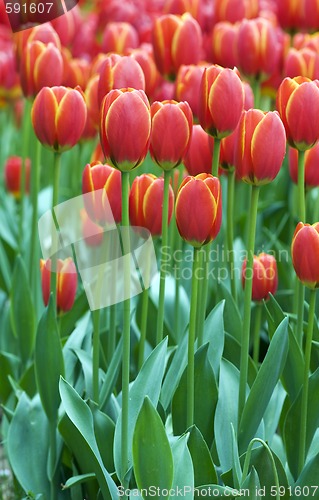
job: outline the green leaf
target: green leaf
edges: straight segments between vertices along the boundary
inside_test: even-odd
[[[173,441],[171,446],[173,457],[173,467],[174,471],[172,489],[176,494],[181,491],[183,492],[183,498],[189,500],[193,500],[194,482],[194,472],[192,460],[187,444],[188,436],[189,435],[186,434]]]
[[[209,349],[208,356],[214,371],[216,378],[219,372],[220,363],[224,347],[224,320],[223,318],[225,302],[224,300],[217,304],[207,317],[204,324],[204,330],[203,343],[209,342]]]
[[[202,435],[197,427],[194,424],[189,430],[189,436],[187,444],[190,452],[193,464],[194,470],[194,485],[199,486],[212,483],[217,483],[217,476],[213,462],[207,445]]]
[[[87,474],[85,474],[74,476],[68,479],[62,488],[64,490],[70,488],[79,484],[81,484],[91,480],[95,479],[95,474],[91,473]]]
[[[216,498],[217,497],[226,497],[229,499],[237,498],[237,497],[241,496],[240,491],[234,489],[227,486],[223,486],[215,484],[211,484],[207,485],[204,485],[196,488],[196,494],[195,498],[210,497]]]
[[[249,491],[249,498],[253,500],[258,500],[264,496],[260,496],[259,491],[262,493],[260,490],[260,483],[258,475],[256,470],[253,466],[250,472],[242,486],[243,491],[244,490],[248,489]]]
[[[223,357],[233,364],[236,368],[240,369],[240,355],[241,347],[239,342],[234,337],[227,333],[225,333],[225,342],[223,354]],[[249,386],[252,386],[257,374],[257,370],[253,360],[249,356],[248,363],[248,379],[247,381]]]
[[[187,363],[187,335],[184,335],[173,356],[172,361],[167,371],[163,384],[161,392],[161,397],[160,399],[164,409],[167,410],[171,403],[174,393],[182,375]]]
[[[293,489],[294,491],[293,499],[302,498],[302,497],[306,498],[310,497],[316,500],[319,500],[318,474],[319,466],[319,454],[318,454],[310,460],[305,466],[300,475]]]
[[[208,445],[211,446],[214,434],[214,417],[218,396],[218,392],[214,373],[210,363],[208,354],[209,344],[205,344],[195,353],[194,390],[194,422],[204,437]],[[182,434],[187,429],[187,369],[186,367],[173,398],[172,405],[172,417],[174,433],[176,435]]]
[[[79,319],[88,309],[88,303],[86,294],[83,290],[77,297],[71,310],[64,314],[61,318],[60,325],[61,337],[65,337],[71,334],[74,328],[74,326]]]
[[[7,400],[12,390],[11,385],[8,378],[10,376],[15,379],[17,378],[17,372],[19,364],[19,358],[9,353],[4,352],[0,352],[0,364],[1,368],[0,373],[0,402],[5,403]]]
[[[47,474],[47,459],[49,451],[48,433],[48,422],[45,414],[43,410],[39,396],[31,400],[23,393],[22,393],[14,413],[8,432],[7,441],[7,445],[9,460],[15,476],[19,482],[25,493],[32,492],[34,495],[41,494],[50,499],[50,486]]]
[[[1,239],[0,240],[0,287],[4,289],[5,290],[7,294],[9,294],[11,287],[11,274],[12,274],[8,257],[6,252],[3,246]]]
[[[300,430],[301,407],[302,393],[301,389],[294,403],[291,406],[287,414],[284,426],[284,439],[289,467],[295,479],[298,477],[299,448],[296,444],[296,436],[299,436]],[[319,425],[319,412],[318,414],[319,396],[318,386],[319,382],[319,367],[309,378],[307,421],[306,430],[306,456],[315,433]]]
[[[288,350],[288,319],[284,319],[278,327],[271,341],[268,351],[260,368],[254,383],[251,389],[244,407],[239,429],[239,447],[243,452],[247,447],[250,441],[255,435],[271,398],[272,394],[284,367]]]
[[[93,388],[92,365],[92,356],[87,352],[85,350],[76,348],[74,351],[81,364],[81,367],[83,372],[85,384],[85,394],[86,398],[92,398],[93,400]]]
[[[140,490],[153,491],[149,488],[159,488],[156,498],[161,499],[167,499],[167,495],[163,494],[163,490],[168,490],[172,487],[173,481],[173,457],[171,448],[161,419],[149,398],[146,395],[137,419],[133,437],[133,460],[134,472],[137,485]],[[142,497],[147,499],[147,495]]]
[[[129,455],[128,453],[129,468],[132,466],[132,460],[131,445],[136,421],[144,400],[145,396],[148,396],[153,404],[157,405],[159,398],[165,366],[167,347],[167,338],[165,338],[152,352],[145,361],[138,375],[130,388],[129,396],[130,400],[128,421],[129,425],[128,437]],[[121,413],[116,423],[114,442],[114,455],[115,469],[117,474],[121,479],[121,457],[120,453],[121,447],[121,430],[122,420]]]
[[[113,390],[120,370],[122,359],[122,354],[123,338],[121,337],[119,341],[115,351],[112,357],[111,362],[107,370],[106,375],[101,388],[100,393],[100,406],[102,409],[107,402]]]
[[[240,313],[238,307],[233,298],[231,294],[221,280],[217,288],[217,300],[225,299],[225,305],[223,318],[224,318],[225,327],[225,331],[240,342],[241,340],[242,325],[242,321]]]
[[[54,423],[57,419],[58,410],[60,403],[59,384],[60,376],[64,374],[64,365],[61,342],[60,340],[56,318],[55,307],[55,302],[51,293],[48,306],[45,310],[39,323],[37,332],[35,352],[35,371],[37,384],[42,404],[45,412],[50,422]]]
[[[67,415],[78,430],[82,438],[86,444],[94,462],[94,472],[96,476],[104,498],[106,499],[110,498],[114,499],[117,498],[117,488],[114,482],[104,466],[97,444],[94,432],[94,424],[92,414],[88,406],[71,386],[61,377],[59,385],[62,403]]]
[[[34,307],[25,266],[21,256],[17,255],[15,266],[13,274],[11,293],[11,322],[14,333],[18,339],[21,358],[24,364],[30,359],[33,352],[35,339],[35,325],[36,323]]]
[[[100,451],[103,462],[107,470],[113,472],[114,470],[113,448],[115,428],[115,424],[108,415],[99,410],[96,404],[90,401],[90,407],[93,415],[95,435],[98,447]]]
[[[223,359],[221,363],[219,382],[219,393],[215,416],[215,439],[217,451],[221,467],[223,471],[231,469],[233,462],[233,443],[232,428],[237,429],[238,400],[239,382],[239,372],[237,368],[228,361]]]

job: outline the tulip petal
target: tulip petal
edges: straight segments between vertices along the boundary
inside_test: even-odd
[[[74,89],[70,89],[62,98],[59,105],[56,118],[56,127],[58,144],[63,148],[66,147],[68,148],[74,146],[80,139],[86,123],[87,113],[86,105],[81,93]]]
[[[298,278],[306,285],[313,288],[319,283],[319,269],[318,265],[319,259],[319,235],[315,227],[308,225],[302,226],[298,225],[294,235],[291,249],[293,265]]]
[[[58,107],[56,98],[51,88],[44,87],[39,93],[35,99],[32,109],[32,121],[35,133],[38,139],[44,146],[55,147],[56,143],[56,138],[55,119]]]

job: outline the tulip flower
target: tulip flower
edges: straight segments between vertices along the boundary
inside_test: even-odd
[[[12,48],[9,47],[4,50],[0,50],[0,109],[10,103],[16,103],[21,96],[22,95],[19,75],[16,69],[16,63],[14,55]]]
[[[23,52],[23,56],[21,60],[20,69],[21,86],[25,97],[33,97],[45,86],[50,87],[60,85],[62,81],[63,69],[63,62],[60,50],[52,43],[47,44],[47,45],[39,41],[35,41],[27,44]]]
[[[155,62],[160,73],[168,80],[174,80],[181,65],[197,64],[201,60],[202,40],[202,36],[200,27],[196,20],[187,12],[181,16],[177,16],[172,14],[168,14],[157,18],[154,23],[152,40],[153,44]]]
[[[303,0],[302,5],[303,3],[304,10],[303,27],[305,27],[307,31],[308,30],[313,30],[317,31],[319,23],[319,6],[317,1],[315,0]]]
[[[319,222],[312,225],[299,222],[295,230],[292,241],[291,250],[293,266],[297,276],[302,283],[309,288],[314,289],[319,288],[319,269],[318,265],[319,249]]]
[[[319,161],[319,143],[316,143],[311,149],[306,151],[304,160],[305,172],[304,183],[306,188],[316,187],[319,186],[319,171],[318,167]],[[297,184],[298,182],[298,151],[293,148],[289,148],[288,156],[289,162],[289,170],[290,176],[293,182]]]
[[[193,117],[191,109],[187,102],[177,102],[173,100],[160,102],[156,101],[151,106],[152,128],[150,146],[150,153],[152,158],[162,169],[167,171],[172,169],[181,163],[190,143],[193,121]]]
[[[269,298],[269,294],[275,294],[278,284],[278,274],[276,260],[273,256],[265,253],[261,253],[253,258],[252,281],[252,300],[259,302],[263,300],[267,300]],[[242,282],[243,288],[245,287],[246,275],[246,268],[247,260],[244,260],[242,268]]]
[[[291,2],[291,0],[275,0],[276,8],[277,18],[282,28],[291,30],[292,31],[298,30],[302,27],[303,23],[303,7],[304,1],[299,1]]]
[[[44,23],[46,24],[41,24],[30,29],[21,31],[15,34],[15,48],[18,67],[19,67],[23,54],[25,48],[27,44],[35,41],[39,41],[47,45],[50,43],[57,47],[58,50],[61,50],[61,42],[59,36],[51,24],[52,23]]]
[[[238,65],[238,61],[236,43],[237,35],[239,27],[239,23],[232,24],[228,22],[218,22],[213,28],[210,39],[211,41],[212,54],[214,62],[224,67],[232,68]]]
[[[277,92],[276,106],[286,130],[287,139],[290,145],[301,151],[305,151],[313,146],[319,138],[319,123],[318,119],[319,109],[319,82],[311,80],[305,77],[298,76],[292,79],[288,77],[283,80]]]
[[[198,97],[202,76],[204,72],[205,67],[204,63],[196,65],[183,65],[179,68],[175,82],[176,96],[177,101],[186,101],[188,102],[195,117],[198,117]]]
[[[162,234],[162,212],[164,189],[164,177],[157,178],[154,174],[144,174],[135,178],[131,187],[129,199],[129,207],[130,221],[132,226],[137,226],[147,228],[154,237]],[[172,187],[169,185],[169,196],[168,225],[172,216],[174,200],[174,193]]]
[[[106,224],[119,223],[122,217],[121,198],[121,176],[120,171],[108,165],[97,162],[93,162],[84,168],[82,179],[82,192],[84,195],[84,203],[88,215],[93,222],[102,226]]]
[[[244,104],[244,90],[243,85],[239,77],[233,69],[219,67],[216,64],[204,69],[200,90],[199,113],[199,123],[207,133],[218,139],[225,137],[235,130],[241,116]]]
[[[183,159],[183,163],[190,175],[195,176],[201,173],[211,173],[212,167],[214,143],[214,139],[205,132],[200,125],[193,125],[192,133],[189,147]]]
[[[266,19],[258,18],[257,19],[243,20],[239,26],[236,40],[238,63],[239,68],[243,74],[257,78],[259,82],[265,79],[274,73],[277,69],[281,52],[280,40],[277,33],[277,28],[275,28],[271,22]]]
[[[115,54],[110,54],[101,65],[99,72],[100,76],[98,87],[98,97],[99,105],[101,105],[104,97],[111,89],[132,88],[139,90],[145,90],[145,77],[142,68],[134,58],[129,56],[122,56]]]
[[[315,51],[307,47],[297,50],[293,47],[289,49],[289,50],[287,55],[285,59],[284,68],[284,76],[291,77],[302,76],[307,77],[311,80],[318,79],[319,75],[319,55]]]
[[[151,119],[149,102],[144,91],[130,88],[125,89],[111,90],[104,99],[101,112],[100,131],[100,139],[102,148],[107,161],[109,161],[119,170],[127,172],[139,166],[144,160],[148,152],[151,129]]]
[[[21,179],[22,167],[22,158],[17,156],[11,156],[6,160],[4,168],[4,178],[7,191],[11,193],[16,199],[20,198]],[[31,162],[29,158],[25,158],[25,189],[26,193],[29,193],[30,187],[30,176]]]
[[[83,238],[86,244],[90,247],[96,247],[101,245],[103,241],[104,235],[104,231],[102,227],[94,222],[92,220],[88,215],[84,208],[80,213],[81,220],[82,224],[82,232]]]
[[[85,89],[90,76],[90,64],[87,59],[83,58],[76,58],[72,56],[71,52],[66,48],[62,48],[63,68],[62,85],[73,88],[79,85],[84,92]]]
[[[284,126],[277,112],[266,112],[256,109],[252,109],[243,112],[237,131],[237,146],[235,162],[237,176],[245,182],[258,186],[271,182],[278,174],[284,158],[286,150],[286,139]]]
[[[160,73],[158,71],[155,62],[153,53],[153,49],[151,44],[144,44],[136,49],[132,49],[128,51],[128,55],[129,55],[138,62],[142,69],[144,74],[145,80],[145,92],[150,100],[154,100],[153,97],[155,91],[161,79]]]
[[[257,17],[259,9],[259,0],[215,0],[214,9],[214,18],[215,22],[226,21],[233,23],[241,20],[245,18],[247,19]]]
[[[61,86],[51,87],[43,87],[36,97],[33,104],[31,116],[35,133],[39,141],[46,147],[60,153],[73,147],[80,139],[85,126],[87,115],[87,111],[85,101],[82,93],[80,89],[72,89]]]
[[[105,27],[102,35],[102,39],[101,48],[104,53],[114,52],[123,56],[129,48],[134,48],[138,47],[139,43],[139,39],[138,34],[135,28],[130,23],[124,22],[109,22]]]
[[[57,270],[55,274],[56,284],[56,303],[58,312],[67,312],[72,308],[75,299],[77,287],[77,273],[75,265],[71,257],[64,260],[58,259],[56,262]],[[51,279],[52,270],[51,269],[51,259],[46,260],[40,259],[40,265],[43,301],[46,307],[48,304],[50,295]]]
[[[194,177],[188,175],[182,183],[177,194],[175,206],[175,213],[177,226],[180,234],[183,239],[195,247],[200,247],[215,239],[220,229],[222,213],[221,194],[221,189],[219,179],[209,174],[202,173]]]

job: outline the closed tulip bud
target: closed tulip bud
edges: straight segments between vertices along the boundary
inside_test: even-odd
[[[277,289],[278,283],[278,274],[276,260],[273,256],[265,253],[261,253],[253,258],[252,279],[252,300],[258,302],[269,299],[269,294],[274,295]],[[244,289],[246,279],[248,279],[246,267],[247,262],[246,259],[243,263],[242,272],[242,284]]]
[[[222,214],[221,185],[218,178],[211,175],[203,173],[194,177],[190,176],[186,177],[179,188],[176,199],[175,210],[176,223],[180,234],[182,238],[195,247],[200,247],[216,238],[220,230]]]
[[[215,0],[214,9],[214,18],[215,22],[226,21],[233,23],[241,20],[245,18],[247,19],[256,17],[258,15],[259,7],[259,0]]]
[[[63,66],[63,70],[62,85],[73,88],[77,86],[80,86],[82,90],[85,90],[90,74],[90,64],[88,60],[84,58],[74,58],[69,50],[65,48],[62,48]]]
[[[258,109],[251,109],[243,112],[238,128],[237,147],[235,161],[237,176],[245,182],[255,185],[262,185],[271,182],[278,174],[284,158],[286,150],[286,137],[284,127],[277,112],[264,112]]]
[[[305,172],[305,186],[308,188],[315,187],[319,186],[319,167],[318,169],[319,161],[319,142],[314,146],[305,152],[304,160]],[[298,154],[297,150],[293,148],[289,148],[288,159],[289,157],[289,170],[292,181],[297,184],[298,180]]]
[[[88,215],[84,208],[80,213],[81,220],[82,224],[82,232],[83,238],[87,246],[92,247],[96,247],[101,245],[103,241],[104,236],[104,232],[102,227],[94,222],[92,220]]]
[[[164,178],[162,177],[158,178],[152,174],[144,174],[135,178],[132,184],[129,197],[129,206],[130,222],[132,226],[138,226],[148,229],[153,236],[161,235],[162,231],[162,212],[164,188]],[[169,200],[168,223],[170,222],[172,215],[174,200],[174,193],[172,187],[169,185]]]
[[[78,88],[74,89],[59,86],[50,88],[46,87],[42,88],[34,101],[31,114],[33,127],[36,135],[38,139],[44,146],[57,152],[61,152],[70,149],[80,140],[86,123],[87,111],[85,102],[82,91]]]
[[[60,51],[53,43],[45,44],[39,41],[35,41],[27,44],[23,52],[23,56],[21,60],[20,69],[21,86],[25,97],[33,97],[44,87],[50,87],[60,85],[62,82],[63,70],[63,59]]]
[[[99,72],[100,76],[98,87],[98,95],[99,105],[101,105],[103,99],[110,90],[125,88],[133,88],[139,90],[145,90],[145,77],[142,68],[134,58],[129,56],[122,56],[115,54],[108,56],[101,65]]]
[[[115,167],[122,171],[129,171],[139,166],[144,160],[148,152],[151,132],[151,118],[149,101],[144,91],[130,88],[125,89],[113,90],[106,95],[103,101],[100,125],[100,138],[101,144],[106,160],[111,162]]]
[[[313,30],[317,31],[318,30],[319,22],[319,5],[317,1],[318,0],[303,0],[304,12],[303,22],[303,26],[308,30]]]
[[[16,102],[20,98],[22,93],[21,91],[20,80],[19,75],[16,69],[16,63],[13,51],[8,48],[0,51],[0,109],[4,106]]]
[[[311,80],[318,79],[319,75],[319,54],[309,48],[305,48],[298,50],[294,48],[290,48],[288,53],[285,59],[284,70],[284,75],[288,77],[292,77],[301,76],[307,77]]]
[[[277,18],[282,28],[287,29],[293,30],[298,30],[302,27],[303,21],[303,10],[304,0],[300,1],[282,0],[275,0],[276,8]]]
[[[176,99],[179,101],[187,101],[189,104],[195,117],[198,117],[199,111],[199,105],[198,98],[201,81],[205,68],[204,63],[196,65],[183,65],[179,68],[176,79],[175,84],[175,89]]]
[[[98,91],[99,75],[93,75],[88,81],[85,91],[85,98],[87,106],[87,112],[88,116],[94,125],[97,130],[99,128],[100,116],[100,109],[98,103]]]
[[[303,151],[312,147],[319,140],[319,94],[318,81],[312,81],[308,78],[299,76],[292,79],[288,77],[283,80],[278,89],[276,101],[276,106],[285,127],[288,142],[291,146]]]
[[[207,133],[216,138],[221,139],[232,133],[235,129],[239,121],[244,105],[244,87],[236,71],[228,68],[223,68],[216,65],[212,65],[204,70],[200,88],[199,105],[199,121],[201,126]]]
[[[84,195],[84,202],[87,213],[91,220],[101,226],[115,222],[119,223],[122,217],[121,198],[121,176],[120,171],[109,165],[96,162],[94,162],[85,166],[82,177],[82,192]],[[109,208],[112,212],[111,214]]]
[[[109,22],[106,26],[102,35],[102,39],[101,48],[104,53],[113,52],[122,55],[130,48],[134,48],[138,47],[139,43],[139,39],[138,34],[136,30],[130,23],[126,22]]]
[[[196,20],[187,12],[181,16],[169,14],[159,17],[155,20],[153,31],[153,43],[155,62],[160,73],[169,80],[174,80],[181,65],[197,64],[200,60],[202,55],[202,36],[200,27]]]
[[[193,123],[193,118],[191,108],[187,102],[177,102],[173,100],[160,102],[156,101],[151,106],[152,128],[150,146],[150,153],[153,160],[164,170],[170,170],[179,165],[188,149],[190,142]]]
[[[158,85],[160,81],[161,77],[158,71],[154,60],[153,49],[151,44],[143,44],[142,46],[136,49],[127,51],[129,55],[138,62],[142,69],[145,77],[145,92],[149,99],[153,99],[154,92]]]
[[[238,135],[238,128],[236,128],[234,132],[228,136],[222,139],[220,145],[220,152],[219,163],[221,168],[226,171],[234,171],[236,162],[236,155]]]
[[[75,265],[71,257],[64,260],[58,259],[56,265],[58,270],[52,275],[56,280],[56,303],[58,312],[67,312],[73,307],[77,289],[77,273]],[[51,272],[51,259],[46,260],[40,259],[40,265],[43,301],[46,307],[48,305],[50,294]]]
[[[293,267],[299,280],[306,286],[312,289],[318,288],[319,284],[319,268],[318,264],[319,254],[319,222],[312,225],[299,222],[295,230],[292,241],[291,250]]]
[[[11,193],[16,199],[20,198],[21,179],[22,171],[22,158],[17,156],[11,156],[6,160],[4,168],[4,178],[7,191]],[[31,162],[29,158],[25,158],[25,187],[26,193],[29,193],[30,187],[30,178]]]
[[[238,65],[238,61],[236,43],[239,24],[232,24],[228,22],[218,22],[214,27],[212,31],[210,39],[211,39],[212,52],[213,60],[218,64],[224,67],[232,68]]]
[[[200,125],[193,125],[192,133],[189,147],[183,159],[183,163],[190,175],[195,176],[201,173],[211,173],[212,169],[213,155],[214,143],[214,139],[205,132]]]
[[[237,49],[238,65],[242,73],[248,76],[255,77],[260,81],[264,80],[275,72],[278,66],[281,53],[280,39],[278,38],[277,29],[271,22],[265,19],[259,18],[257,19],[243,20],[239,26],[236,43]]]
[[[45,23],[34,27],[31,29],[25,30],[15,33],[14,37],[17,62],[19,67],[22,58],[24,50],[27,44],[35,41],[39,41],[47,45],[51,43],[59,50],[61,50],[61,42],[59,36],[53,27],[50,23]]]

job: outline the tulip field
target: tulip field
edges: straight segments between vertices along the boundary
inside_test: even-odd
[[[215,497],[262,499],[319,498],[319,306],[316,295],[319,284],[319,3],[315,0],[71,0],[0,1],[0,500],[107,500],[154,497],[160,499]]]

